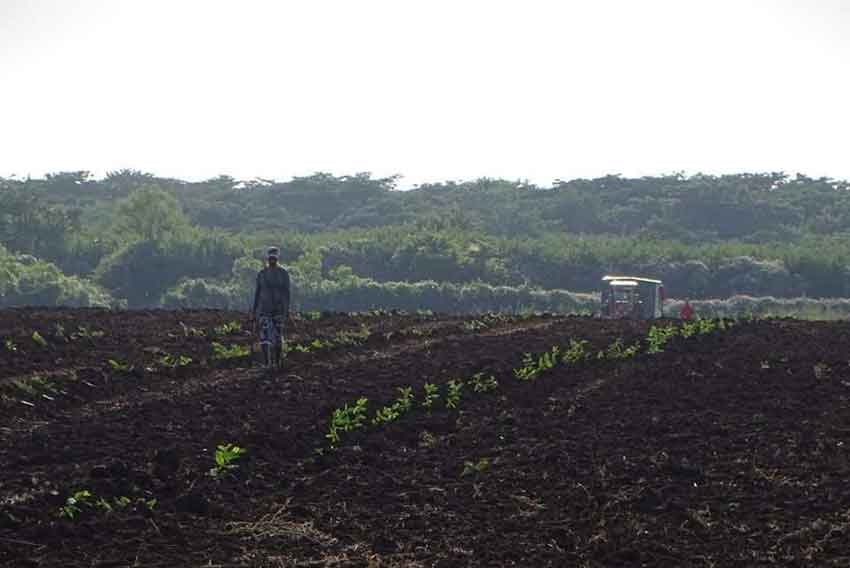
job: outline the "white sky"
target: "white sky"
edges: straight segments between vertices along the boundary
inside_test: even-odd
[[[47,172],[86,169],[98,174],[126,167],[195,181],[226,173],[240,179],[259,177],[283,179],[313,172],[403,174],[403,184],[489,176],[549,183],[556,178],[593,177],[614,173],[630,176],[683,172],[722,173],[776,171],[850,179],[850,0],[585,0],[579,1],[367,0],[237,1],[193,0],[0,0],[0,175],[40,176]]]

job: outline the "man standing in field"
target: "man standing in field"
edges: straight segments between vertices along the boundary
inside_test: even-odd
[[[279,249],[275,247],[269,247],[267,255],[267,266],[258,273],[252,312],[252,316],[258,326],[265,367],[280,368],[282,363],[284,321],[288,318],[290,306],[290,278],[288,272],[278,264],[279,258]]]

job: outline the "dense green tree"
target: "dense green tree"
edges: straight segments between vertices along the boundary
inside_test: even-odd
[[[96,280],[119,297],[126,299],[131,307],[153,306],[158,305],[164,292],[183,278],[214,277],[231,273],[234,261],[244,252],[241,243],[223,235],[194,229],[157,240],[138,240],[124,245],[102,260],[95,273]]]
[[[158,242],[168,237],[179,235],[190,228],[190,222],[183,212],[176,198],[168,192],[156,186],[145,186],[136,190],[126,198],[119,202],[116,208],[113,225],[114,231],[127,238],[153,242]]]
[[[108,292],[89,281],[75,276],[67,276],[54,264],[38,260],[30,255],[13,255],[0,244],[0,307],[31,305],[52,306],[57,304],[82,307],[98,306],[103,307],[122,305],[112,298]]]
[[[65,250],[65,243],[72,233],[79,230],[79,210],[68,210],[63,207],[50,205],[29,190],[26,184],[10,182],[0,179],[0,242],[10,250],[28,253],[53,259],[60,258]]]
[[[132,192],[146,186],[155,186],[156,182],[155,178],[152,174],[130,169],[119,170],[108,172],[102,183],[104,193],[111,198],[119,198],[128,196]]]

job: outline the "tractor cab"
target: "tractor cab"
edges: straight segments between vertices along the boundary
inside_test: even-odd
[[[665,298],[663,284],[660,280],[638,277],[616,276],[605,276],[602,280],[600,317],[615,319],[653,319],[662,317],[662,305]]]

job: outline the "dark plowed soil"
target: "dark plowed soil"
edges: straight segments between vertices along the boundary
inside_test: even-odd
[[[553,368],[530,383],[518,381],[513,372],[526,354],[584,338],[593,354],[620,338],[628,345],[647,336],[647,324],[549,316],[522,318],[460,318],[382,313],[297,319],[288,339],[303,348],[290,354],[285,371],[265,373],[250,356],[215,360],[210,342],[251,346],[247,330],[217,336],[215,328],[234,320],[249,328],[241,314],[222,312],[118,312],[78,310],[13,310],[0,313],[0,565],[19,566],[668,566],[850,566],[850,409],[849,324],[781,321],[749,323],[689,339],[677,338],[660,353]],[[413,409],[392,423],[345,432],[333,449],[326,436],[333,411],[366,396],[369,420],[405,386],[413,387]],[[215,447],[230,442],[248,450],[231,468],[213,474]],[[446,408],[446,382],[465,380],[457,408]],[[478,372],[499,382],[490,392],[476,392],[470,380]],[[429,410],[422,407],[425,383],[441,385],[440,397]],[[191,363],[173,368],[162,363],[163,354],[190,357]],[[116,371],[108,359],[132,365],[133,371]],[[32,339],[36,330],[47,344]]]

